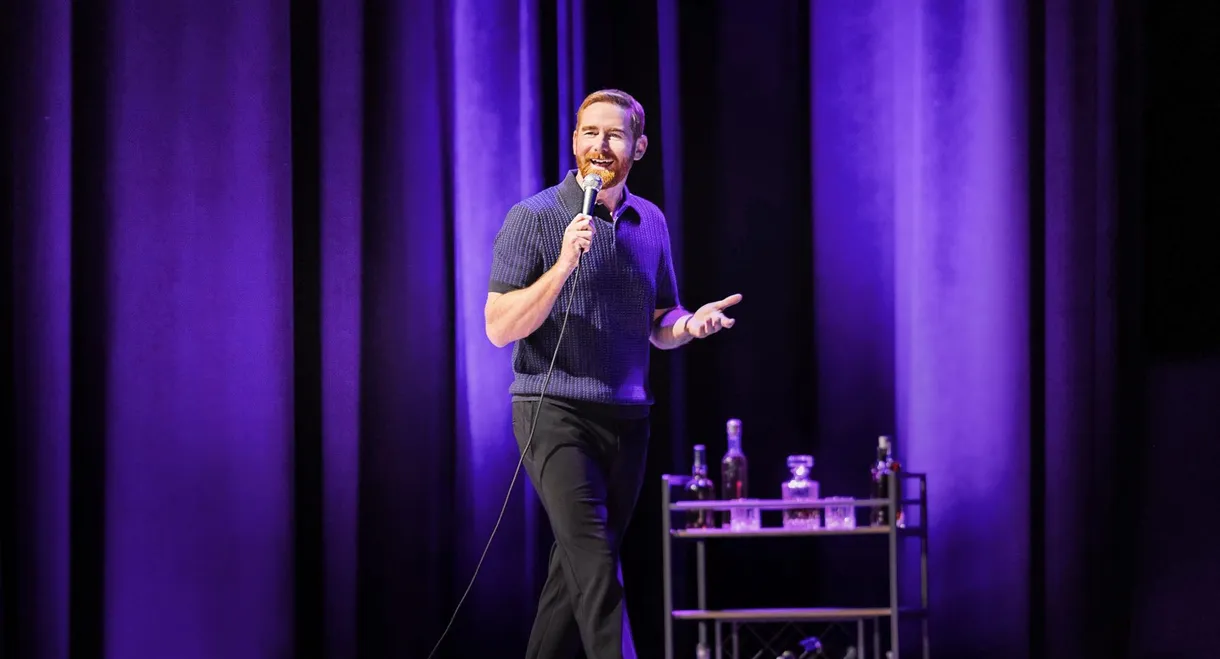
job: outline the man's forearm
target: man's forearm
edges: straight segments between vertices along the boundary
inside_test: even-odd
[[[546,272],[528,287],[500,295],[487,307],[485,315],[486,332],[492,343],[498,347],[502,347],[531,334],[539,328],[549,314],[570,272],[557,264]]]
[[[659,349],[666,350],[679,347],[691,341],[693,337],[687,330],[686,326],[692,313],[680,307],[676,307],[665,314],[655,323],[650,336],[651,343]]]

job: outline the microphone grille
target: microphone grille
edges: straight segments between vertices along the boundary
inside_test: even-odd
[[[587,175],[583,178],[584,190],[600,191],[604,184],[602,176],[598,173],[594,172]]]

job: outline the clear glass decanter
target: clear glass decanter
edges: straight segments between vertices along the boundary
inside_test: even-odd
[[[809,478],[815,460],[809,455],[790,455],[787,460],[787,465],[792,475],[791,479],[784,483],[782,489],[782,497],[783,501],[817,500],[819,496],[819,483]],[[815,529],[822,527],[822,512],[820,508],[796,508],[783,510],[783,527],[789,529]]]

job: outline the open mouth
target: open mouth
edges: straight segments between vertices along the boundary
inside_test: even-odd
[[[614,161],[611,159],[603,159],[595,158],[590,160],[590,163],[596,166],[603,168],[608,169],[612,167]]]

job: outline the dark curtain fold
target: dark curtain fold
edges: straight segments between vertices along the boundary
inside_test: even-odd
[[[1133,654],[1151,656],[1205,654],[1220,643],[1220,628],[1207,622],[1217,616],[1213,594],[1220,586],[1220,567],[1212,557],[1220,537],[1215,525],[1196,523],[1198,511],[1191,503],[1217,501],[1210,466],[1220,459],[1220,425],[1220,310],[1210,282],[1220,280],[1220,257],[1211,235],[1216,218],[1214,184],[1220,171],[1220,124],[1213,120],[1220,105],[1220,78],[1214,75],[1215,63],[1220,61],[1220,14],[1207,5],[1180,3],[1122,3],[1115,18],[1119,26],[1120,89],[1125,84],[1133,97],[1120,108],[1117,147],[1110,153],[1118,165],[1120,188],[1126,191],[1117,215],[1127,230],[1118,233],[1125,265],[1122,295],[1134,297],[1134,303],[1120,306],[1120,325],[1133,329],[1119,334],[1118,343],[1127,358],[1116,371],[1120,406],[1137,407],[1137,414],[1124,419],[1117,433],[1115,475],[1108,486],[1121,495],[1111,512],[1117,552],[1132,564],[1135,576],[1111,572],[1110,588],[1123,588],[1121,604],[1131,604],[1116,620],[1118,633],[1128,641]],[[1132,522],[1126,512],[1135,511],[1137,537],[1122,534]]]
[[[898,0],[595,4],[577,0],[202,2],[15,0],[0,6],[0,190],[3,424],[0,443],[0,649],[5,657],[427,657],[478,565],[482,566],[438,657],[515,656],[523,649],[552,538],[530,485],[519,475],[491,550],[482,556],[517,464],[508,413],[509,353],[485,341],[482,314],[491,241],[508,207],[567,172],[575,110],[587,91],[612,86],[634,93],[648,111],[649,152],[629,184],[668,212],[682,299],[688,307],[743,292],[733,330],[652,360],[657,400],[647,478],[624,548],[624,579],[640,656],[661,656],[660,475],[689,471],[693,444],[723,453],[725,420],[743,418],[753,496],[778,498],[789,453],[813,453],[822,495],[864,496],[877,435],[893,434],[905,466],[929,474],[933,657],[1185,656],[1216,644],[1200,613],[1213,611],[1215,533],[1203,519],[1216,454],[1220,335],[1207,279],[1220,261],[1193,223],[1210,216],[1216,134],[1215,20],[1201,11],[1131,0],[930,3]],[[863,538],[740,542],[710,546],[711,607],[872,605],[885,598],[884,550]],[[676,560],[679,607],[694,607],[693,554]],[[693,653],[693,625],[678,622],[677,657]]]
[[[1036,359],[1032,402],[1045,421],[1032,437],[1035,461],[1044,475],[1045,487],[1035,491],[1031,529],[1042,542],[1031,562],[1046,609],[1031,622],[1053,656],[1120,653],[1126,639],[1106,632],[1108,624],[1121,629],[1129,602],[1121,574],[1132,566],[1120,522],[1137,472],[1119,469],[1120,441],[1130,441],[1130,428],[1139,427],[1139,401],[1123,400],[1124,391],[1138,386],[1135,373],[1119,374],[1133,364],[1130,342],[1131,323],[1120,323],[1124,313],[1139,304],[1122,247],[1134,225],[1118,211],[1136,202],[1139,183],[1119,171],[1120,130],[1135,89],[1131,70],[1124,81],[1117,49],[1120,45],[1117,2],[1047,3],[1042,51],[1034,56],[1043,78],[1039,147],[1043,157],[1033,167],[1031,188],[1044,202],[1031,216],[1041,246],[1030,279],[1037,284],[1032,328]],[[1127,474],[1121,489],[1113,475]]]
[[[0,52],[5,119],[0,136],[4,157],[0,159],[0,226],[4,249],[0,320],[3,405],[0,447],[0,616],[0,653],[19,657],[21,648],[42,648],[48,656],[65,656],[68,644],[68,567],[70,554],[68,468],[70,441],[70,305],[71,145],[67,135],[44,127],[72,123],[71,48],[56,35],[66,35],[71,17],[67,3],[5,4],[0,25],[5,46]],[[34,44],[55,43],[39,49]]]

